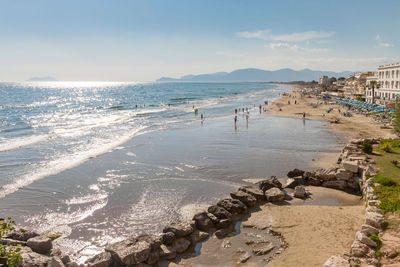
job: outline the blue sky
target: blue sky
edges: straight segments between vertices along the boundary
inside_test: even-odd
[[[88,0],[0,0],[0,81],[21,81],[33,76],[53,76],[59,80],[150,81],[163,76],[179,77],[183,75],[235,70],[241,68],[258,68],[272,70],[283,68],[343,71],[375,70],[378,65],[400,61],[400,0],[371,1],[367,0],[327,1],[320,0],[238,1],[215,0],[211,1],[167,0],[153,1],[149,0],[137,1],[120,0],[116,1]]]

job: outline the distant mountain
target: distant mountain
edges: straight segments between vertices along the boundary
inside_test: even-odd
[[[318,78],[324,75],[331,77],[347,77],[354,73],[353,72],[347,71],[342,72],[322,71],[318,71],[307,69],[296,71],[288,68],[272,71],[250,68],[247,69],[241,69],[233,71],[229,73],[225,72],[220,72],[208,74],[192,75],[187,75],[180,78],[175,78],[163,77],[157,80],[159,82],[198,82],[279,82],[302,81],[307,81],[318,80]]]
[[[32,77],[27,80],[27,81],[31,82],[40,81],[58,81],[54,78],[49,76],[47,77]]]

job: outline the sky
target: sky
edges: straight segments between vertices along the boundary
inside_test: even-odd
[[[58,80],[73,81],[152,81],[161,77],[180,77],[184,75],[231,71],[243,68],[258,68],[268,70],[275,70],[283,68],[340,71],[374,71],[378,65],[400,62],[400,0],[348,0],[344,1],[322,0],[279,0],[275,1],[235,0],[157,0],[64,0],[0,0],[0,81],[23,81],[32,77],[52,76]]]

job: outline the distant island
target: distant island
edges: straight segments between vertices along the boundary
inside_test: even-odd
[[[287,68],[274,71],[265,70],[253,68],[249,68],[245,69],[241,69],[230,72],[220,72],[207,74],[193,75],[187,75],[180,78],[163,77],[156,80],[159,82],[280,82],[303,81],[310,81],[314,80],[318,81],[319,77],[325,75],[331,77],[347,77],[354,73],[349,71],[339,72],[325,71],[321,71],[306,69],[300,70],[298,71]]]
[[[29,82],[44,81],[58,81],[54,78],[49,76],[45,77],[32,77],[27,80]]]

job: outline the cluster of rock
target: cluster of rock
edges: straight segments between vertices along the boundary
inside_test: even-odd
[[[7,245],[20,246],[22,259],[20,266],[37,267],[47,266],[50,267],[75,266],[70,260],[69,255],[63,255],[59,249],[53,249],[52,239],[47,236],[37,234],[36,232],[17,227],[0,240],[0,244]]]
[[[354,242],[352,244],[349,252],[342,255],[336,255],[331,257],[325,262],[324,267],[336,267],[341,266],[345,267],[365,265],[374,266],[380,266],[376,255],[375,250],[379,245],[369,237],[372,235],[378,236],[380,231],[387,226],[382,212],[383,211],[376,207],[381,203],[374,194],[374,187],[381,185],[377,184],[373,184],[373,179],[368,177],[375,175],[376,173],[374,169],[371,165],[373,162],[369,161],[362,151],[362,144],[368,142],[371,144],[375,144],[379,143],[379,139],[362,139],[358,140],[353,140],[346,146],[338,161],[344,163],[348,161],[357,162],[358,166],[361,171],[360,186],[360,190],[366,203],[366,208],[365,221],[360,230],[356,233]]]

